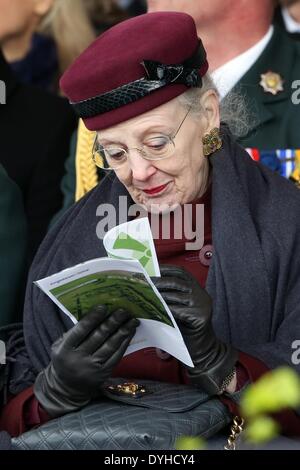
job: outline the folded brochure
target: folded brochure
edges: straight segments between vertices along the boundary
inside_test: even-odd
[[[140,320],[140,324],[125,354],[126,355],[147,347],[154,347],[165,351],[188,366],[193,367],[193,363],[178,327],[169,308],[151,280],[150,275],[160,276],[159,267],[148,219],[143,218],[123,224],[108,232],[104,238],[103,243],[110,257],[93,259],[64,270],[53,275],[35,282],[70,319],[76,323],[96,305],[106,305],[110,312],[121,307],[129,310],[133,316]],[[132,232],[137,228],[138,224],[142,224],[138,231]],[[138,259],[124,259],[128,256],[135,257]],[[129,241],[128,245],[124,234],[127,234]],[[146,235],[148,239],[140,239]]]

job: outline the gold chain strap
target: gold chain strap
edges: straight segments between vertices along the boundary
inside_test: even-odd
[[[233,423],[231,427],[231,433],[229,437],[228,438],[227,443],[224,447],[225,450],[236,450],[236,447],[237,441],[243,431],[244,427],[244,419],[240,417],[236,416],[233,420]]]

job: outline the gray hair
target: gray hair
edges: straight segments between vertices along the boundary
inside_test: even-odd
[[[220,101],[220,120],[228,125],[233,135],[237,138],[245,136],[248,132],[250,128],[250,123],[252,123],[255,118],[248,110],[246,99],[241,93],[233,92],[229,92],[225,98]],[[179,101],[181,105],[187,108],[190,108],[195,117],[203,115],[206,111],[202,108],[200,99],[208,90],[214,90],[217,96],[219,96],[218,90],[209,74],[206,74],[203,78],[203,84],[201,88],[192,88],[178,97]]]

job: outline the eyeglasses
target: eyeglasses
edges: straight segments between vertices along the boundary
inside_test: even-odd
[[[149,138],[141,148],[133,148],[125,150],[124,148],[116,147],[112,145],[105,147],[98,143],[96,135],[93,147],[92,156],[93,160],[97,166],[105,170],[117,170],[126,165],[129,158],[129,150],[137,150],[144,159],[154,161],[162,160],[168,158],[174,154],[175,148],[175,144],[174,140],[179,132],[191,109],[190,107],[184,117],[179,126],[174,134],[170,136],[164,135],[158,135],[157,137]]]

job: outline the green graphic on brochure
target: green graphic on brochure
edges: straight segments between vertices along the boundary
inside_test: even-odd
[[[142,273],[115,270],[113,271],[104,271],[84,276],[79,279],[65,283],[64,285],[55,288],[50,291],[57,299],[78,321],[95,306],[103,304],[107,306],[110,312],[120,307],[129,310],[134,317],[138,318],[155,320],[174,327],[161,301],[157,296]]]
[[[145,241],[141,242],[132,237],[128,234],[121,232],[116,239],[113,246],[113,250],[130,250],[130,258],[137,259],[148,273],[151,276],[155,275],[155,269],[153,261],[152,256],[151,248],[149,243]],[[116,255],[112,256],[118,258]],[[110,252],[110,257],[112,255]]]

